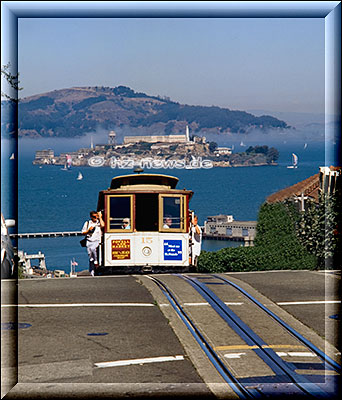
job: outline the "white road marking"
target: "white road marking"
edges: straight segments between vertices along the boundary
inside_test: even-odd
[[[309,352],[276,352],[277,355],[281,357],[289,356],[292,357],[315,357],[317,356],[313,353]]]
[[[200,306],[209,306],[209,303],[207,302],[199,302],[195,303],[187,302],[182,304],[184,305],[182,306],[189,306],[193,307]],[[242,305],[245,303],[239,302],[225,302],[226,305]],[[168,305],[170,304],[162,303],[158,305],[162,307],[170,306]]]
[[[44,308],[65,307],[154,307],[154,304],[150,303],[69,303],[65,304],[63,303],[57,304],[59,303],[55,303],[53,304],[30,304],[8,305],[1,305],[1,308],[11,307],[30,308]]]
[[[315,357],[317,356],[313,353],[309,352],[288,352],[288,355],[292,357]]]
[[[47,304],[5,304],[1,305],[1,308],[14,307],[28,308],[61,307],[154,307],[155,305],[151,303],[55,303],[51,304],[45,303]],[[309,301],[287,302],[277,302],[276,305],[304,305],[327,304],[341,304],[341,300],[319,300],[317,301]],[[184,303],[183,306],[206,306],[210,304],[206,302],[201,303]],[[243,302],[225,302],[226,305],[243,305]],[[168,306],[170,304],[162,303],[158,306]]]
[[[246,353],[228,353],[223,355],[225,356],[223,357],[230,359],[234,359],[241,358],[242,355],[246,355]]]
[[[94,365],[99,368],[118,367],[118,366],[139,365],[150,363],[157,363],[162,362],[177,361],[184,360],[184,356],[180,355],[176,355],[178,356],[166,356],[162,357],[146,358],[139,359],[123,360],[109,362],[95,363]]]
[[[283,357],[287,356],[287,353],[285,352],[276,352],[276,353],[279,357]]]
[[[324,304],[339,304],[342,302],[339,300],[318,300],[316,301],[306,301],[288,302],[278,302],[275,304],[280,305],[305,305]]]

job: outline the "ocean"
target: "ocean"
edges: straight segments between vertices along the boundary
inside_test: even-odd
[[[304,143],[298,143],[275,145],[280,154],[277,166],[222,168],[188,170],[184,169],[150,170],[144,172],[160,173],[179,177],[178,187],[195,191],[189,207],[198,215],[200,225],[203,225],[207,216],[222,214],[233,215],[235,220],[257,220],[259,208],[268,196],[273,193],[307,178],[319,172],[319,167],[325,165],[325,142],[309,142],[305,149]],[[109,187],[112,177],[132,173],[132,170],[122,169],[83,167],[75,167],[68,171],[62,170],[60,166],[45,166],[41,167],[32,165],[34,152],[20,150],[18,164],[18,231],[22,233],[35,232],[80,231],[91,210],[96,209],[97,205],[98,192]],[[78,264],[77,271],[88,269],[86,250],[79,245],[80,237],[24,239],[18,240],[18,249],[33,255],[39,251],[45,254],[48,270],[62,269],[69,273],[71,259],[75,258]],[[212,252],[222,247],[242,245],[238,242],[204,240],[201,248]],[[290,164],[292,151],[298,155],[300,166],[296,169],[287,169]],[[5,201],[1,208],[5,218],[8,205]],[[83,175],[83,180],[76,180],[79,170]],[[235,151],[245,150],[236,145]],[[67,140],[64,151],[74,150],[67,147]]]

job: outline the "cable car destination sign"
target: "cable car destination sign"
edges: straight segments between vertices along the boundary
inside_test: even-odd
[[[121,239],[117,240],[112,240],[111,243],[112,256],[112,260],[121,260],[130,259],[130,239]]]

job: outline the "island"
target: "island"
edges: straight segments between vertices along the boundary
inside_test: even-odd
[[[88,148],[81,148],[74,152],[63,153],[55,155],[53,149],[41,150],[37,151],[33,163],[35,165],[61,165],[67,168],[74,166],[110,166],[114,168],[132,168],[136,166],[158,168],[198,168],[256,166],[275,165],[279,155],[278,150],[273,147],[264,146],[250,146],[243,152],[234,152],[231,147],[221,147],[212,141],[208,142],[204,136],[189,136],[188,126],[185,135],[171,135],[125,136],[122,144],[116,144],[116,135],[114,131],[110,131],[108,135],[108,143],[92,145]]]

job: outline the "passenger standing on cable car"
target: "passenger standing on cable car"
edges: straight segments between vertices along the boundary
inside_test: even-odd
[[[102,234],[102,230],[105,225],[103,220],[101,211],[97,212],[92,210],[90,213],[90,220],[86,221],[83,226],[82,230],[82,234],[86,236],[86,243],[87,251],[89,258],[89,271],[92,276],[96,275],[95,274],[95,269],[99,267],[98,258],[98,248],[101,241]]]
[[[201,251],[202,235],[202,231],[200,227],[198,225],[198,218],[195,214],[192,221],[192,226],[191,231],[192,229],[192,235],[193,243],[192,250],[193,254],[194,266],[197,266],[198,260]]]

